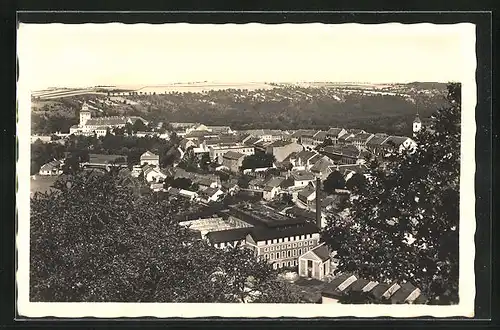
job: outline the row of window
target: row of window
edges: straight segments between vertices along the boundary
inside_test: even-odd
[[[274,269],[286,267],[291,267],[298,266],[298,261],[296,260],[291,260],[293,261],[288,261],[284,262],[274,263],[273,266]]]
[[[264,256],[265,259],[268,260],[284,259],[285,258],[298,257],[309,250],[313,249],[313,246],[308,246],[308,247],[278,252],[265,253]]]
[[[293,243],[285,245],[272,246],[267,248],[264,248],[264,252],[272,251],[276,248],[277,251],[281,249],[287,249],[299,247],[310,245],[310,246],[314,244],[314,240],[310,240],[312,241],[307,241],[303,242],[301,241],[297,243]]]
[[[223,155],[229,151],[233,151],[235,150],[242,153],[250,153],[254,150],[252,148],[248,149],[240,149],[237,148],[233,149],[227,149],[220,151],[215,151],[215,154],[216,156]]]
[[[296,236],[280,238],[266,241],[266,245],[281,243],[285,242],[302,241],[306,239],[308,239],[313,238],[313,234],[306,234],[304,235]]]

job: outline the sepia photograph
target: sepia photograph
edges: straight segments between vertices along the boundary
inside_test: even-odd
[[[281,317],[474,316],[474,250],[475,217],[474,208],[476,68],[475,24],[245,24],[18,24],[18,131],[19,149],[17,206],[18,210],[17,259],[18,312],[25,317]]]

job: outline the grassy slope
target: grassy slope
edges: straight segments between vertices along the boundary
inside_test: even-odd
[[[420,116],[427,117],[439,106],[443,104],[442,97],[445,88],[445,84],[427,83],[411,83],[397,93],[406,93],[407,97],[388,95],[362,95],[329,88],[278,88],[271,90],[258,90],[254,91],[238,90],[210,91],[206,93],[172,93],[165,95],[139,95],[125,98],[139,102],[135,105],[125,104],[109,106],[102,103],[98,104],[103,111],[103,115],[139,115],[154,121],[191,122],[202,122],[215,125],[230,125],[234,128],[241,129],[263,127],[267,128],[294,129],[302,127],[321,128],[336,126],[363,128],[370,131],[384,131],[396,134],[411,134],[411,122],[415,116],[417,108],[408,98],[418,99]],[[80,95],[50,101],[50,106],[38,106],[39,101],[34,102],[34,116],[42,114],[46,119],[55,114],[77,121],[78,110],[82,101],[97,100],[95,95]],[[433,96],[416,95],[415,91],[423,88],[433,88],[443,93],[439,95],[435,90]]]

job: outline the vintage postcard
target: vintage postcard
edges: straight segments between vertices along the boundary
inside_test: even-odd
[[[476,61],[474,24],[241,24],[20,24],[18,30],[19,80],[18,84],[17,245],[17,310],[24,318],[51,317],[174,317],[189,318],[228,317],[363,317],[474,316],[475,152]]]

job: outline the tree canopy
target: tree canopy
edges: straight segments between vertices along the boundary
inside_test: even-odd
[[[401,281],[409,281],[422,290],[432,304],[458,303],[458,278],[459,195],[460,145],[460,122],[461,100],[459,84],[449,84],[448,89],[448,106],[439,109],[431,126],[421,131],[415,138],[418,148],[412,153],[393,153],[379,164],[375,159],[370,165],[369,173],[370,177],[364,190],[353,194],[349,207],[350,215],[347,219],[337,220],[332,219],[322,233],[322,240],[335,250],[340,261],[338,271],[356,272],[362,277],[380,282]]]
[[[261,168],[272,167],[275,161],[275,159],[274,155],[266,153],[260,152],[256,152],[255,154],[246,156],[243,160],[241,168],[244,169],[252,169]]]
[[[366,177],[362,174],[360,173],[355,173],[346,181],[345,186],[348,190],[355,190],[355,191],[364,189],[367,183]]]
[[[323,190],[328,193],[332,193],[337,189],[344,189],[346,184],[346,182],[342,174],[338,171],[333,171],[327,178],[323,183]]]
[[[54,184],[56,190],[50,193],[36,194],[31,198],[30,241],[30,301],[57,302],[178,302],[297,302],[296,298],[278,278],[275,272],[266,261],[256,258],[251,250],[238,248],[222,250],[214,248],[204,241],[196,238],[190,229],[180,226],[174,219],[174,215],[184,208],[183,204],[154,197],[154,193],[138,196],[130,187],[130,179],[110,174],[81,173],[77,175],[63,177]]]

